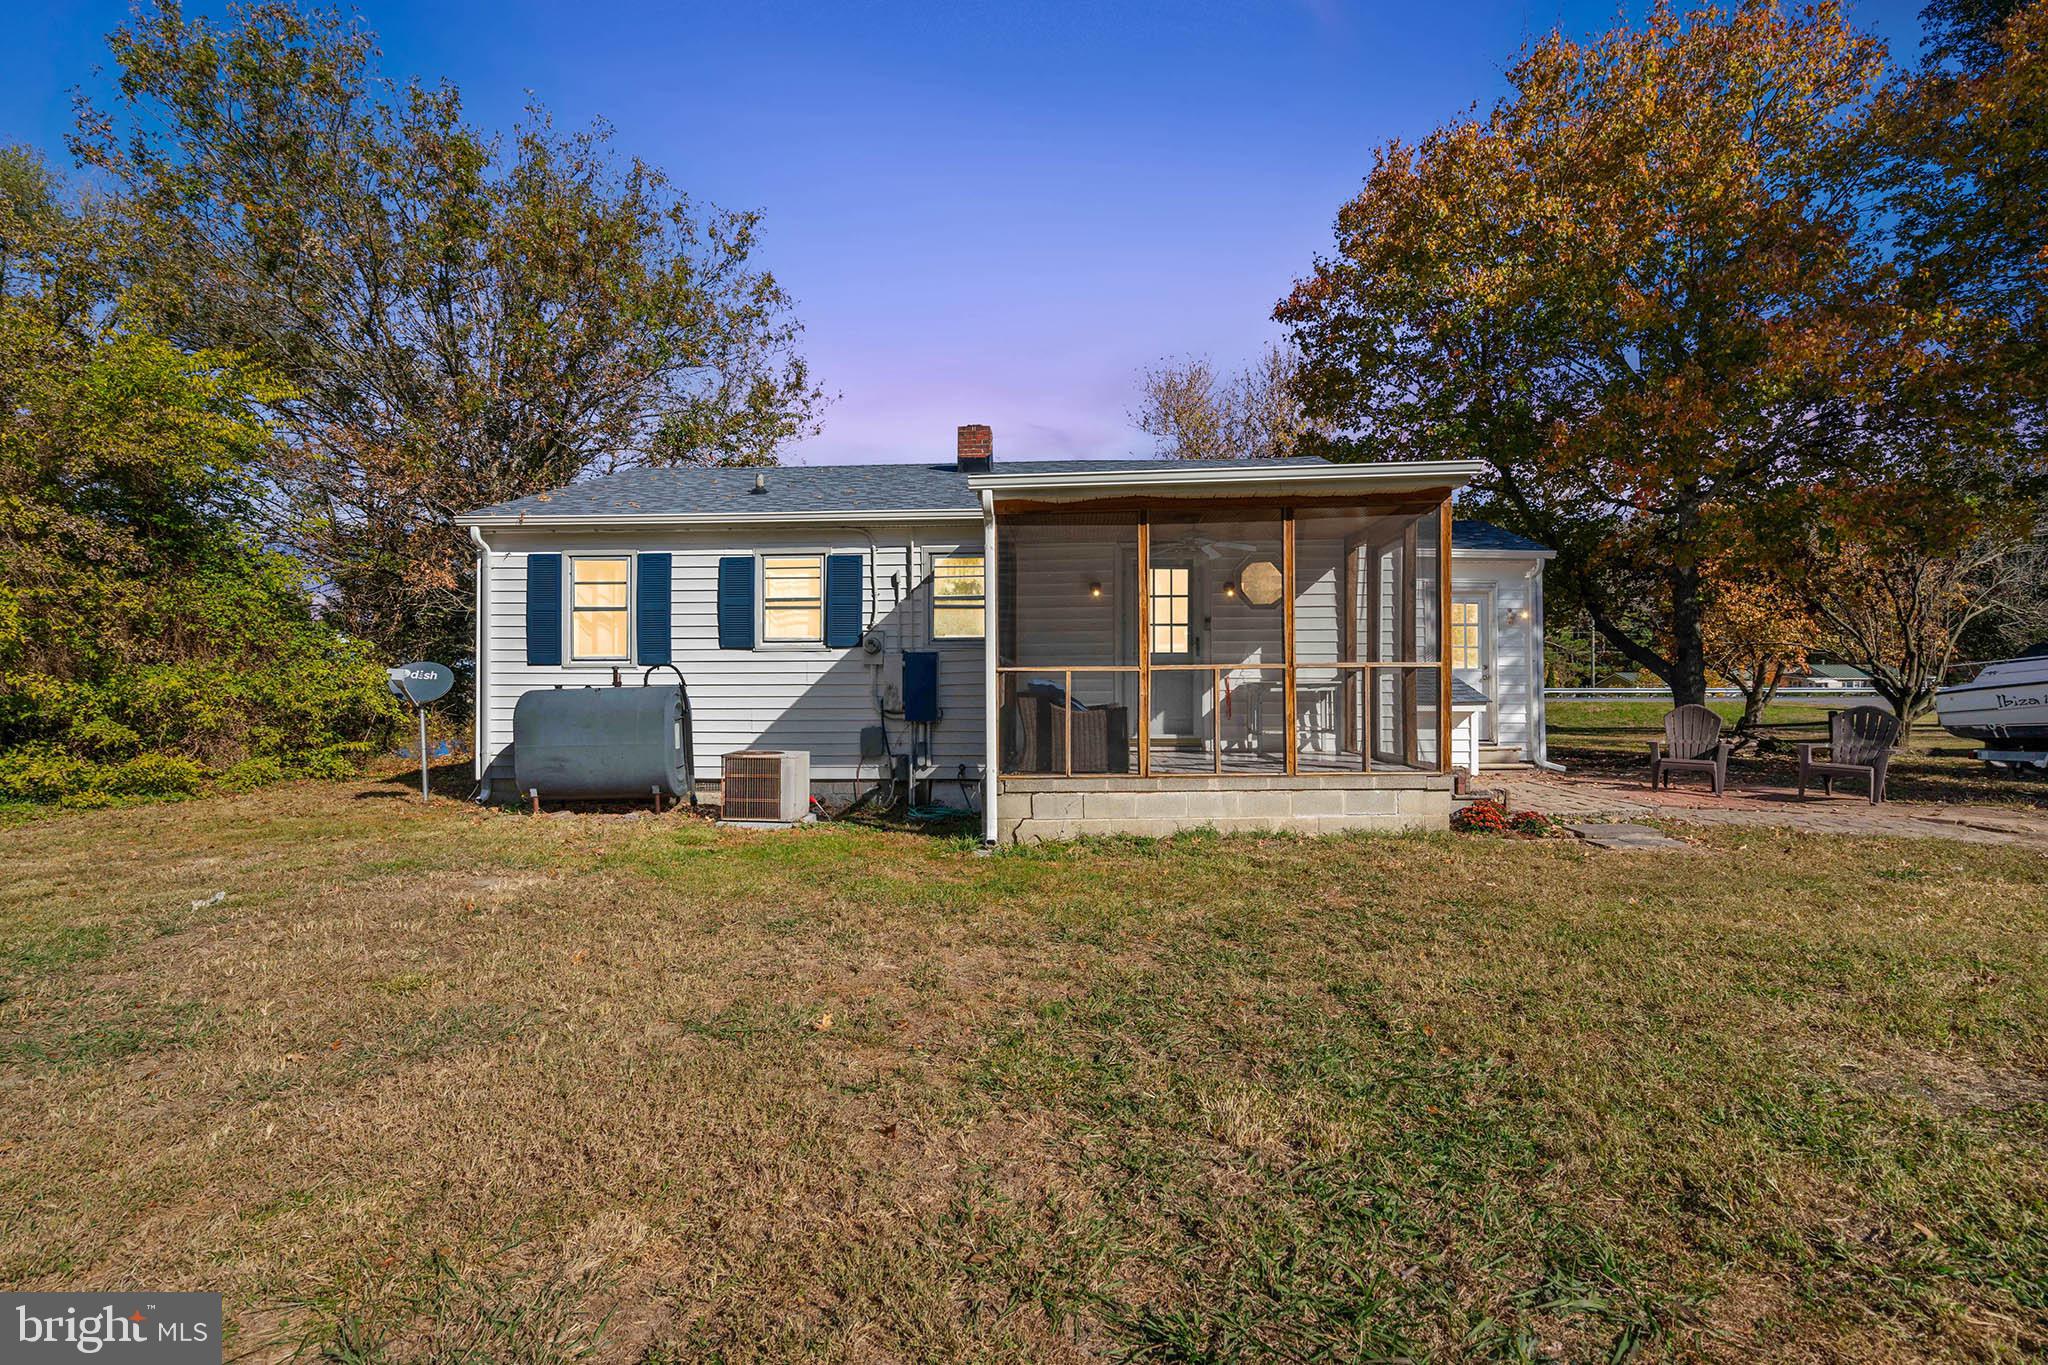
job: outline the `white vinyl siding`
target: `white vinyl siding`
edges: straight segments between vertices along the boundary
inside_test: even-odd
[[[594,686],[592,668],[529,666],[525,661],[526,552],[562,552],[566,580],[570,555],[672,554],[671,603],[674,662],[685,676],[695,718],[697,776],[716,780],[725,752],[752,747],[809,750],[815,780],[840,781],[854,778],[861,726],[881,723],[876,702],[877,684],[897,681],[901,650],[930,647],[931,595],[922,585],[929,558],[921,536],[950,550],[980,527],[977,515],[956,526],[873,526],[867,534],[821,531],[814,527],[711,528],[654,532],[552,532],[535,529],[490,529],[484,750],[493,778],[510,782],[513,709],[520,694],[532,688]],[[881,661],[859,649],[721,650],[716,627],[718,559],[727,555],[817,557],[824,552],[873,556],[871,606],[887,644]],[[960,763],[977,775],[982,761],[983,712],[982,641],[956,639],[940,652],[940,706],[945,716],[934,730],[934,762],[949,778]],[[908,748],[908,733],[900,717],[886,721],[898,752]]]
[[[1536,578],[1529,576],[1530,556],[1484,557],[1476,554],[1453,553],[1453,591],[1478,593],[1492,589],[1493,667],[1488,693],[1494,704],[1494,738],[1488,749],[1514,750],[1513,758],[1529,758],[1532,732],[1531,714],[1540,690],[1540,659],[1532,656]]]

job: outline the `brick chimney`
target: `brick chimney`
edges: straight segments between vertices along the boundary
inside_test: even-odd
[[[973,424],[959,426],[957,433],[956,459],[957,469],[963,473],[983,473],[992,471],[993,461],[992,429],[986,425]]]

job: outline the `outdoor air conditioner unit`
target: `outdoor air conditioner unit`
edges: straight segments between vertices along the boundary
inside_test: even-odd
[[[722,817],[725,821],[791,824],[802,823],[808,816],[810,792],[809,758],[808,751],[741,751],[727,754],[723,760]]]

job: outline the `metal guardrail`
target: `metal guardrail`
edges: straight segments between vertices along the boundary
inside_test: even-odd
[[[1546,688],[1543,695],[1547,701],[1671,701],[1672,695],[1668,689],[1651,687],[1630,688]],[[1786,687],[1778,689],[1772,700],[1871,698],[1877,694],[1869,687]],[[1718,699],[1742,699],[1741,690],[1731,687],[1707,688],[1708,697]]]

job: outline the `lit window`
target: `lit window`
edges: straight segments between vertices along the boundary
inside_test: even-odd
[[[1483,667],[1481,656],[1481,644],[1480,603],[1468,600],[1460,601],[1453,600],[1452,607],[1450,639],[1452,668],[1464,670],[1477,670]]]
[[[628,604],[630,561],[626,558],[572,557],[571,656],[574,661],[616,661],[629,659],[629,615]]]
[[[762,640],[771,643],[823,643],[822,556],[805,556],[767,556],[762,559],[763,589]]]
[[[1153,654],[1186,655],[1191,647],[1190,609],[1191,571],[1185,567],[1152,567],[1151,572],[1151,599],[1150,622]]]
[[[933,563],[933,639],[981,639],[985,633],[985,581],[983,559],[980,554],[936,556]]]

